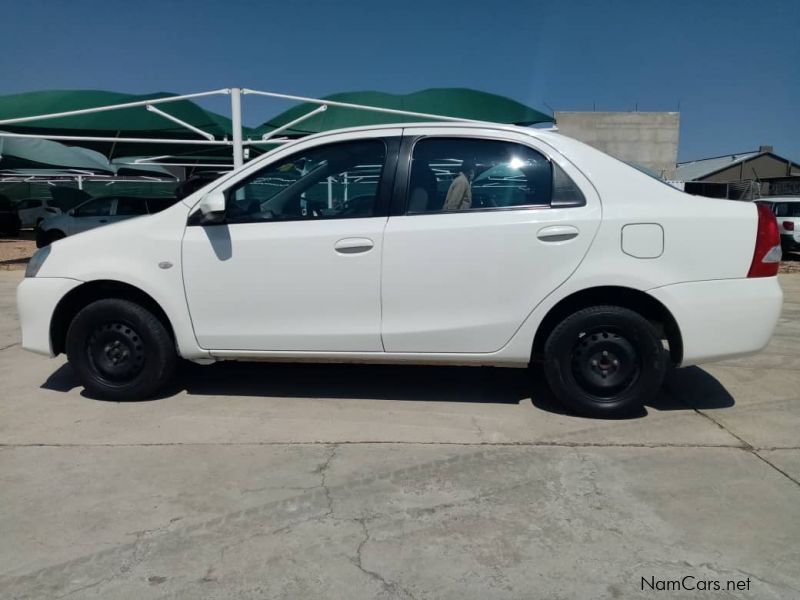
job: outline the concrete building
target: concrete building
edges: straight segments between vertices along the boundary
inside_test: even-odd
[[[685,192],[707,196],[740,199],[750,199],[762,196],[789,195],[800,195],[800,164],[775,154],[772,146],[764,145],[757,150],[679,163],[676,170],[675,180],[684,182]]]
[[[678,152],[680,118],[678,112],[555,112],[556,124],[560,132],[586,143],[623,161],[635,163],[644,167],[666,180],[674,178]]]

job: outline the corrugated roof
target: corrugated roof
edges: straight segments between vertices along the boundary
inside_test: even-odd
[[[759,155],[760,151],[753,151],[745,153],[728,155],[677,164],[675,179],[682,181],[693,181],[730,166]]]

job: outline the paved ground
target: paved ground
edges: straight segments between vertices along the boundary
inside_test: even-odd
[[[0,598],[549,598],[719,597],[724,598],[798,598],[800,584],[800,276],[784,275],[785,313],[772,345],[758,357],[676,372],[640,418],[623,421],[592,421],[562,414],[539,384],[532,401],[525,372],[487,369],[255,365],[186,367],[170,396],[149,402],[118,404],[87,399],[62,359],[50,360],[21,352],[12,295],[20,273],[4,272],[0,280]],[[749,591],[712,593],[656,591],[685,576],[687,586],[709,580],[749,587]]]

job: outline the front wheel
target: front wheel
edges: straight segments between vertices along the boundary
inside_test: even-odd
[[[562,403],[582,415],[594,417],[616,417],[628,415],[641,409],[645,402],[656,395],[665,375],[667,364],[666,353],[652,324],[634,311],[619,306],[597,306],[583,309],[569,316],[554,329],[546,341],[544,352],[544,371],[551,390]]]
[[[122,299],[111,298],[94,301],[78,312],[69,327],[66,340],[66,349],[69,361],[77,373],[86,390],[92,395],[104,399],[120,401],[145,399],[152,395],[170,379],[175,369],[176,359],[175,345],[165,325],[149,311],[136,303]]]

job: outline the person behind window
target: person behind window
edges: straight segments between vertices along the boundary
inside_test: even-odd
[[[460,171],[449,187],[442,211],[453,211],[470,209],[472,205],[472,195],[471,184],[476,172],[474,161],[465,158],[460,167]]]

